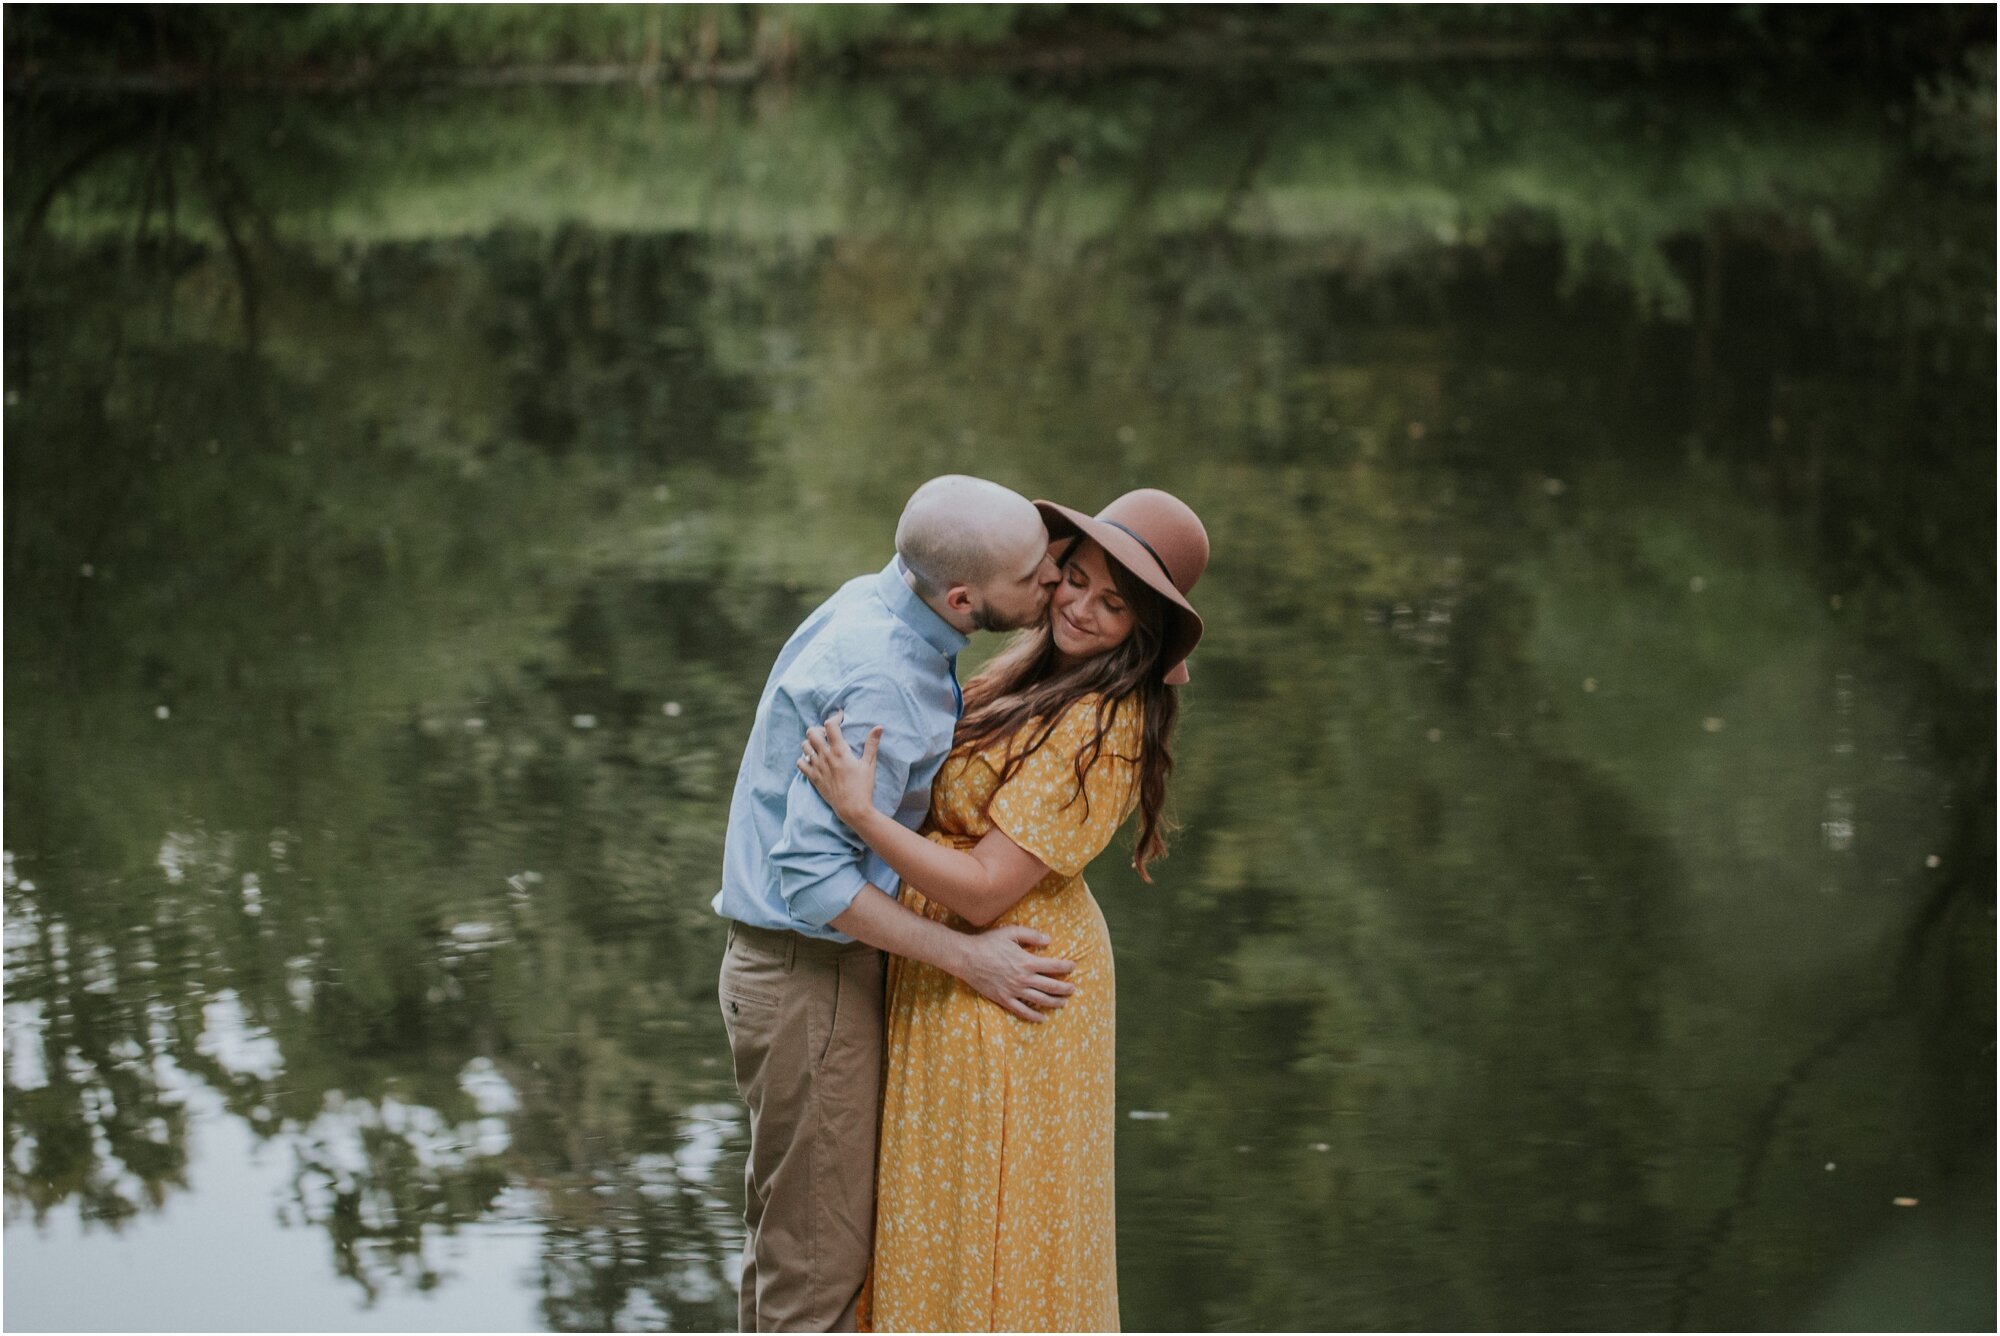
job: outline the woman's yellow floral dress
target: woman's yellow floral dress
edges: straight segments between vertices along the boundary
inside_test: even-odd
[[[1085,782],[1087,805],[1077,794],[1075,764],[1095,730],[1096,695],[1068,706],[1047,740],[997,792],[997,775],[1011,751],[1040,732],[1037,724],[978,753],[953,752],[934,785],[926,835],[956,848],[969,848],[995,826],[1046,864],[1050,873],[996,923],[1030,926],[1052,937],[1045,954],[1074,960],[1075,995],[1040,1024],[1021,1021],[939,969],[892,956],[888,976],[886,1066],[874,1260],[862,1312],[876,1331],[1114,1331],[1118,1328],[1113,1177],[1115,1000],[1112,955],[1104,919],[1081,875],[1136,804],[1142,735],[1138,701],[1122,702]],[[917,912],[964,928],[957,916],[906,885],[901,900]]]

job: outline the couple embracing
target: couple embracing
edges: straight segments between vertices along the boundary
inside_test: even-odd
[[[1095,517],[955,474],[926,482],[909,500],[896,531],[896,556],[881,572],[851,580],[809,616],[786,643],[764,687],[732,800],[717,912],[731,922],[719,993],[738,1085],[750,1114],[741,1330],[1117,1330],[1113,1181],[1115,998],[1110,940],[1082,872],[1136,809],[1135,869],[1164,852],[1164,801],[1178,686],[1203,625],[1186,598],[1208,561],[1208,539],[1195,513],[1164,491],[1131,491]],[[961,689],[956,654],[982,629],[1021,633]]]

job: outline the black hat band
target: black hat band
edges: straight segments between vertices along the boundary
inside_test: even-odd
[[[1125,533],[1136,541],[1154,560],[1170,583],[1178,592],[1179,586],[1167,565],[1156,550],[1141,536],[1123,523],[1099,517],[1098,522],[1108,524]]]

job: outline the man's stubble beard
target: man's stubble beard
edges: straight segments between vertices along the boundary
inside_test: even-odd
[[[1047,617],[1047,606],[1045,602],[1040,608],[1028,614],[1020,621],[1004,621],[995,616],[989,606],[983,605],[973,610],[969,617],[974,631],[1014,631],[1029,628],[1042,622]]]

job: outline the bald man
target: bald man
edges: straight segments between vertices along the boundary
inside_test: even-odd
[[[1060,978],[1071,963],[1033,954],[1048,938],[1024,927],[963,934],[902,908],[894,898],[900,880],[833,812],[795,767],[807,729],[841,710],[852,738],[882,724],[874,804],[914,830],[927,812],[931,783],[949,749],[961,704],[955,658],[974,630],[1013,630],[1041,620],[1058,577],[1041,513],[1020,494],[985,480],[950,474],[925,483],[909,499],[896,530],[897,556],[878,573],[851,580],[812,613],[787,641],[763,689],[731,802],[721,888],[712,907],[731,923],[719,990],[738,1085],[751,1119],[738,1325],[742,1331],[851,1331],[871,1251],[882,1060],[884,951],[927,962],[958,977],[994,1003],[1035,1022],[1074,989]]]

